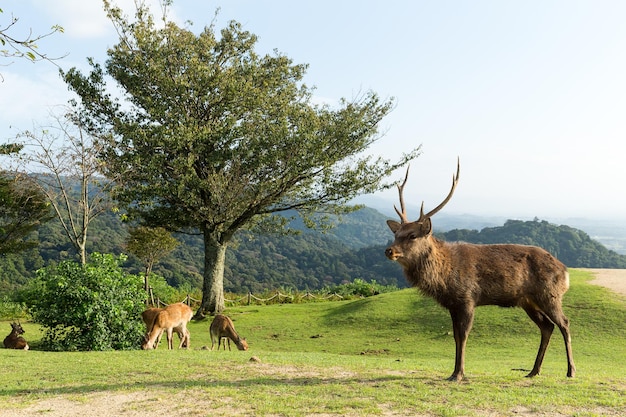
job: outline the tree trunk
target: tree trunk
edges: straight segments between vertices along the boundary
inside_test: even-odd
[[[77,243],[77,248],[80,260],[81,265],[86,265],[87,263],[86,247],[85,242],[81,241]]]
[[[194,319],[200,319],[204,317],[208,314],[214,314],[221,313],[225,307],[224,290],[223,279],[227,244],[221,243],[213,234],[208,231],[204,231],[205,261],[203,279],[202,300],[201,305],[195,315]]]

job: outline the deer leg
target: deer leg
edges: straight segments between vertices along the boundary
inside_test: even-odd
[[[533,322],[538,326],[541,332],[541,341],[535,362],[533,368],[526,377],[533,377],[539,374],[540,370],[554,327],[554,325],[545,313],[531,306],[525,306],[524,309]]]
[[[168,349],[171,350],[173,349],[173,328],[167,328],[167,335]]]
[[[153,348],[156,349],[160,343],[162,337],[163,331],[163,329],[159,330],[159,331],[155,340]]]
[[[564,315],[560,306],[560,305],[551,310],[547,311],[547,313],[554,324],[558,326],[561,332],[564,339],[566,351],[566,355],[568,364],[567,377],[574,377],[576,371],[573,359],[573,353],[571,345],[571,336],[569,328],[569,319]]]
[[[450,381],[461,381],[464,376],[464,372],[465,350],[467,339],[473,323],[474,311],[470,308],[465,306],[457,309],[450,309],[451,316],[456,347],[455,362],[455,367],[453,373],[448,379]]]
[[[179,349],[183,348],[188,348],[189,346],[190,333],[186,327],[182,328],[182,327],[177,329],[177,332],[179,336],[180,340]]]

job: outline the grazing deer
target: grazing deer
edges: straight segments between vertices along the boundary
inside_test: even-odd
[[[230,341],[232,340],[236,345],[238,349],[243,351],[248,350],[248,345],[246,339],[239,336],[235,330],[232,320],[228,317],[221,314],[217,314],[212,322],[210,326],[210,335],[212,343],[211,350],[215,349],[214,348],[216,338],[218,342],[218,351],[224,337],[227,339],[229,351],[231,350]],[[224,351],[226,347],[226,343],[224,343]]]
[[[21,335],[25,333],[20,323],[13,322],[11,324],[12,330],[8,336],[3,340],[4,347],[10,349],[14,349],[29,350],[29,346],[25,339]]]
[[[418,220],[410,222],[407,217],[403,196],[403,190],[408,178],[408,169],[403,183],[398,185],[401,211],[394,207],[402,222],[387,220],[388,224],[396,239],[385,251],[387,258],[398,262],[402,267],[407,281],[426,295],[433,298],[450,312],[456,346],[455,368],[448,380],[463,380],[466,341],[473,323],[475,307],[483,305],[496,305],[506,307],[522,307],[541,332],[541,340],[534,365],[527,377],[538,376],[554,326],[558,326],[564,338],[568,365],[567,376],[574,377],[575,373],[569,326],[569,321],[562,311],[562,297],[569,287],[569,276],[566,266],[540,247],[506,244],[483,245],[464,243],[448,243],[435,238],[432,233],[431,217],[442,209],[452,197],[459,179],[460,162],[447,197],[435,208],[425,215],[423,201]]]
[[[149,340],[149,336],[156,316],[159,312],[163,310],[162,308],[149,308],[142,313],[142,319],[146,325],[147,331],[144,337],[144,342],[147,342]],[[189,337],[189,331],[185,328],[183,331],[182,325],[173,329],[178,335],[181,341],[179,348],[188,347]],[[154,349],[158,348],[162,335],[162,331],[157,338],[155,342]]]
[[[161,338],[163,331],[167,332],[168,349],[173,349],[173,331],[176,329],[181,332],[184,336],[181,340],[180,348],[184,346],[190,347],[190,335],[186,326],[193,316],[193,311],[189,306],[183,303],[171,304],[156,313],[151,325],[147,326],[150,329],[148,338],[142,344],[142,349],[153,349],[157,340]]]

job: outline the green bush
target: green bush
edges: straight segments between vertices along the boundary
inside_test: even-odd
[[[340,295],[345,298],[360,297],[368,297],[388,292],[397,291],[397,287],[392,285],[386,286],[379,284],[374,280],[368,282],[362,279],[356,278],[353,282],[329,287],[326,291],[329,293],[335,293]]]
[[[111,255],[95,253],[91,255],[89,262],[85,265],[70,261],[65,261],[39,270],[36,277],[28,286],[24,297],[34,321],[42,325],[45,329],[42,344],[45,349],[71,351],[135,349],[139,347],[144,330],[140,315],[145,307],[145,293],[142,288],[142,279],[124,272],[119,265],[126,259],[123,255],[117,258]]]
[[[22,303],[12,300],[5,295],[0,299],[0,319],[5,320],[10,320],[23,319],[27,317],[27,313],[26,306]]]

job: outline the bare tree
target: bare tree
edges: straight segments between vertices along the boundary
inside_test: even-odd
[[[17,136],[22,140],[23,151],[17,157],[22,169],[34,173],[37,185],[47,197],[69,240],[76,250],[82,264],[87,263],[86,246],[89,226],[92,220],[113,206],[108,192],[111,183],[100,175],[100,163],[96,156],[100,152],[96,143],[83,127],[74,113],[67,112],[62,115],[53,115],[54,125],[35,131],[26,131]]]

